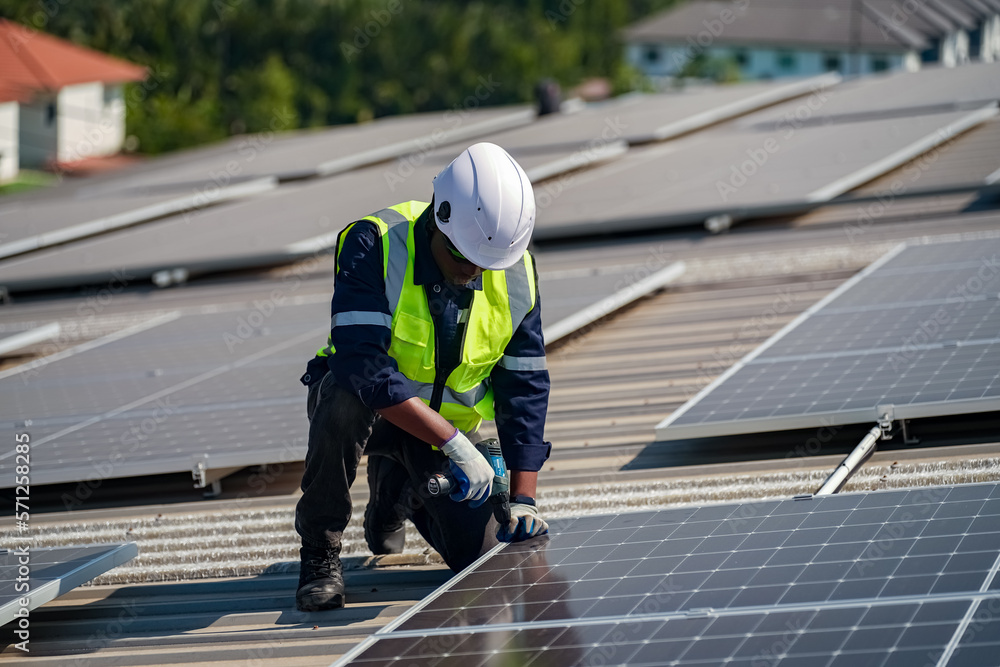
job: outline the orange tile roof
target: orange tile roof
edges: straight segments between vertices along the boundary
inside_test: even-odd
[[[107,55],[31,29],[4,19],[0,19],[0,101],[28,101],[34,92],[44,90],[54,91],[69,85],[92,82],[115,83],[143,80],[147,69]]]

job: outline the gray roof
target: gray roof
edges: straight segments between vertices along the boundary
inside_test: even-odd
[[[624,33],[627,41],[643,43],[669,42],[692,47],[700,52],[698,37],[704,31],[713,46],[741,46],[758,45],[829,49],[846,49],[854,43],[851,3],[841,0],[764,0],[746,3],[727,3],[704,0],[695,0],[644,19],[627,28]],[[905,26],[899,30],[885,31],[879,27],[879,20],[866,10],[860,23],[860,44],[864,49],[892,52],[927,47],[925,36]],[[884,2],[876,2],[874,6],[882,10]],[[708,26],[716,26],[714,36]],[[720,17],[728,19],[725,24]]]

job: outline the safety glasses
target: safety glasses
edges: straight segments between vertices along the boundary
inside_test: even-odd
[[[457,262],[475,266],[475,264],[463,256],[453,244],[449,238],[442,231],[441,233],[445,242],[446,247]]]

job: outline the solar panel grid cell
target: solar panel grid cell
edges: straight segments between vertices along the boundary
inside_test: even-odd
[[[624,514],[554,521],[549,538],[508,546],[446,587],[439,595],[360,653],[352,664],[497,666],[502,665],[673,665],[889,667],[989,665],[1000,645],[1000,587],[1000,484],[983,484]]]
[[[857,355],[844,359],[811,358],[792,361],[773,361],[765,359],[744,367],[713,392],[712,400],[696,404],[674,423],[680,425],[698,424],[711,422],[815,415],[852,411],[867,411],[874,423],[876,406],[891,403],[897,405],[918,405],[937,402],[1000,398],[1000,342],[968,347],[953,347],[912,351],[903,356],[885,351]]]
[[[817,426],[827,423],[857,423],[875,420],[878,405],[907,406],[897,418],[929,417],[1000,409],[1000,239],[968,241],[911,246],[888,257],[791,328],[777,335],[718,383],[658,426],[659,438],[696,437]]]
[[[512,608],[521,608],[526,622],[713,609],[889,598],[912,595],[978,592],[1000,549],[1000,497],[989,498],[996,486],[967,489],[933,489],[736,506],[724,506],[556,522],[544,547],[513,545],[435,599],[425,611],[402,624],[401,631],[501,622]],[[617,518],[633,524],[618,528]]]
[[[461,629],[447,636],[384,638],[355,660],[354,664],[407,665],[522,665],[533,667],[572,665],[728,665],[759,666],[877,665],[881,667],[934,665],[941,646],[950,641],[971,603],[924,601],[882,606],[860,605],[830,609],[714,614],[688,619],[677,618],[550,626],[545,628]],[[988,645],[997,629],[992,624],[979,635],[980,642],[969,646]]]

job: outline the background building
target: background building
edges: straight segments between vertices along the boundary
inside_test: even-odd
[[[888,70],[916,70],[924,63],[938,63],[951,67],[976,59],[989,63],[1000,58],[1000,4],[992,0],[766,0],[721,2],[700,0],[681,5],[633,24],[625,30],[626,56],[629,63],[651,77],[674,77],[699,59],[718,59],[732,61],[742,79],[761,79],[809,75],[832,71],[847,75],[875,73]]]
[[[0,180],[8,180],[16,176],[18,168],[49,168],[120,152],[125,136],[125,107],[123,83],[145,79],[145,69],[4,20],[0,20],[0,165]]]

